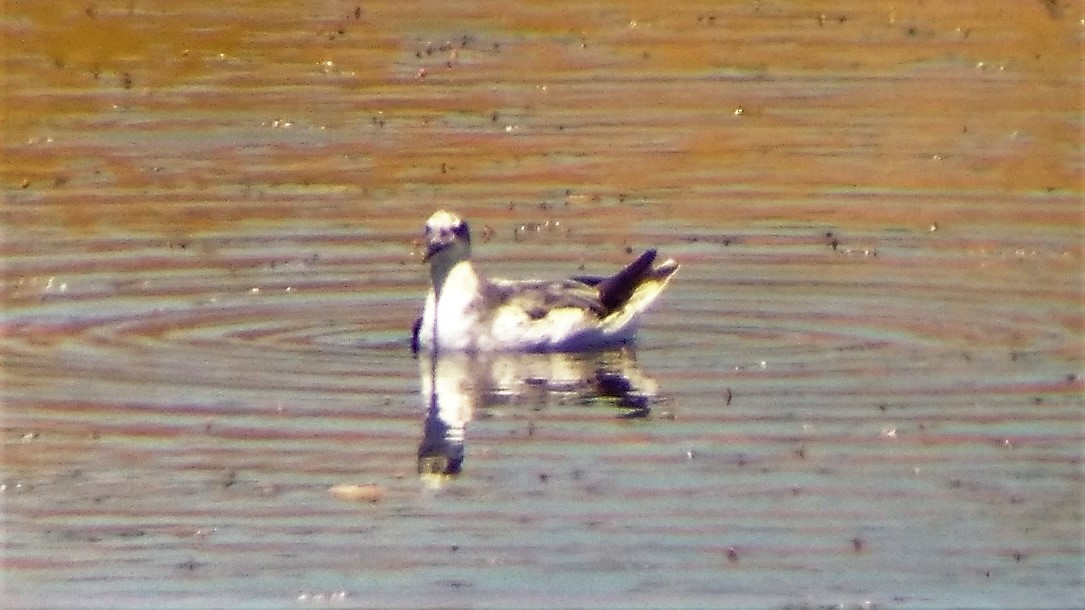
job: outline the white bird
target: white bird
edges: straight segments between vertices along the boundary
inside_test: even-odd
[[[441,209],[428,219],[425,229],[426,251],[424,260],[429,263],[432,285],[426,299],[422,317],[415,322],[412,337],[412,349],[434,353],[444,351],[469,352],[509,351],[531,352],[591,350],[634,342],[639,316],[658,296],[680,266],[670,258],[653,268],[656,251],[649,250],[611,277],[576,277],[561,281],[513,281],[479,276],[470,260],[471,248],[469,226],[454,214]]]

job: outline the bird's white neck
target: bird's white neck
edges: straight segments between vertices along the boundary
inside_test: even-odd
[[[436,295],[440,296],[454,269],[462,265],[471,270],[471,275],[475,275],[469,261],[469,244],[454,243],[431,258],[429,262],[432,285]]]

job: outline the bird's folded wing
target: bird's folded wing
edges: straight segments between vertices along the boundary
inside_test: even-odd
[[[488,282],[484,295],[491,308],[515,307],[523,310],[531,319],[540,319],[546,317],[553,309],[572,308],[591,312],[598,317],[605,315],[606,309],[599,300],[599,293],[597,289],[582,282],[569,280],[555,282],[541,281],[512,281],[495,279]]]

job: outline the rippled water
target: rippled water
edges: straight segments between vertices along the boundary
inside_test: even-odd
[[[858,3],[760,2],[725,6],[590,2],[559,6],[309,3],[118,2],[5,5],[3,188],[3,593],[5,606],[660,606],[881,607],[1082,605],[1082,409],[1080,5],[1060,2],[995,2],[961,6]],[[497,276],[549,277],[613,271],[644,247],[656,247],[683,267],[646,319],[635,351],[430,362],[412,357],[406,339],[427,285],[416,242],[422,222],[438,206],[458,210],[472,222],[479,267]],[[461,458],[456,476],[433,475]]]

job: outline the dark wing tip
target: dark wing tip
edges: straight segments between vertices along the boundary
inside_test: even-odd
[[[642,253],[638,258],[614,275],[604,280],[597,285],[600,302],[607,311],[614,311],[627,301],[640,283],[645,279],[651,270],[651,266],[656,256],[656,250],[650,249]]]

